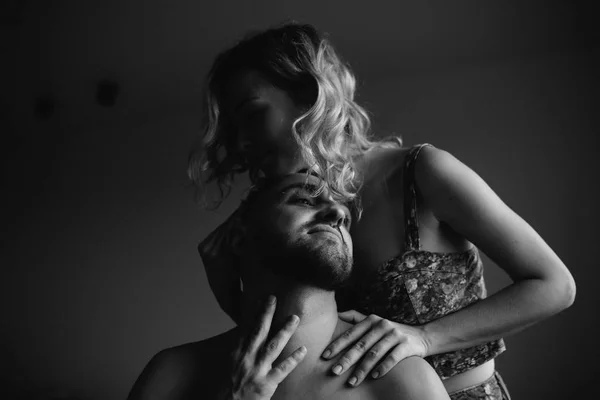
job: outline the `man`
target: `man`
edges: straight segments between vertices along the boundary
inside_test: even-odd
[[[356,388],[348,384],[345,377],[332,375],[329,371],[336,360],[323,360],[320,356],[326,345],[349,328],[349,324],[338,318],[334,291],[349,279],[352,265],[352,242],[349,234],[350,212],[344,205],[335,202],[327,192],[314,195],[318,177],[295,174],[269,184],[249,197],[248,211],[242,219],[243,240],[236,244],[234,250],[240,259],[243,288],[242,319],[240,326],[213,338],[164,350],[153,357],[132,388],[129,400],[164,399],[274,400],[319,399],[449,399],[444,386],[435,372],[422,358],[408,357],[382,378],[368,381]]]

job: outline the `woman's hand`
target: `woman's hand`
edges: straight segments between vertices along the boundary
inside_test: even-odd
[[[306,354],[306,348],[303,346],[297,349],[289,356],[274,367],[272,365],[278,357],[292,335],[298,326],[299,318],[294,315],[290,316],[282,329],[267,342],[267,338],[276,306],[275,297],[270,296],[265,310],[260,317],[260,321],[250,334],[242,338],[239,345],[234,354],[234,365],[229,400],[267,400],[271,398],[278,386],[304,358]]]
[[[344,354],[332,368],[333,374],[340,375],[348,370],[354,364],[361,360],[360,364],[355,368],[347,383],[353,386],[358,386],[370,372],[373,378],[378,378],[383,376],[397,364],[404,359],[411,356],[425,357],[427,353],[427,345],[422,329],[418,327],[396,323],[372,314],[368,316],[353,310],[339,313],[340,319],[355,325],[330,344],[323,353],[322,357],[328,359],[335,357],[348,348]]]

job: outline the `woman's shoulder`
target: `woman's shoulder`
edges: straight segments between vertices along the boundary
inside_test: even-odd
[[[404,175],[404,171],[410,173],[417,185],[428,184],[452,172],[457,169],[464,168],[464,164],[448,151],[438,147],[430,143],[422,143],[413,145],[393,148],[383,148],[369,155],[369,160],[376,177],[380,179],[386,179],[389,185],[390,179],[397,183],[400,178],[400,174]],[[386,171],[389,173],[381,173]]]
[[[431,197],[438,197],[441,192],[445,192],[455,182],[458,175],[463,179],[471,179],[462,172],[466,167],[449,152],[429,143],[422,143],[413,145],[398,147],[383,147],[369,151],[365,156],[363,171],[362,192],[363,198],[377,198],[386,199],[393,204],[400,204],[405,197],[404,188],[408,178],[413,182],[421,199],[421,208],[426,207],[427,200]]]
[[[400,145],[393,143],[381,142],[379,146],[375,146],[367,151],[359,161],[360,164],[368,165],[374,167],[384,167],[395,166],[399,167],[405,164],[406,158],[409,154],[413,157],[423,158],[426,153],[429,157],[430,155],[442,152],[448,153],[445,150],[441,149],[435,145],[427,142],[409,145]]]
[[[429,143],[422,143],[408,146],[378,146],[368,151],[360,162],[359,167],[364,171],[364,183],[374,183],[377,181],[383,181],[387,184],[397,183],[401,176],[410,158],[413,161],[419,160],[419,164],[422,164],[424,158],[426,164],[430,164],[429,159],[444,151]]]
[[[377,146],[367,150],[358,162],[358,168],[362,171],[364,182],[367,183],[379,180],[392,174],[399,168],[401,167],[405,158],[409,151],[409,148],[402,146]]]
[[[438,195],[440,191],[444,192],[458,183],[472,182],[476,177],[472,170],[447,150],[428,144],[426,145],[419,145],[411,155],[413,165],[412,176],[421,194],[425,196],[428,194],[434,197]]]

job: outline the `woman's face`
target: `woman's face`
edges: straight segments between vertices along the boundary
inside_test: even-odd
[[[237,137],[239,147],[252,167],[259,167],[267,176],[291,174],[309,166],[302,160],[300,149],[292,134],[292,126],[294,121],[307,110],[295,103],[291,96],[284,90],[270,83],[264,75],[256,71],[248,70],[236,74],[230,79],[225,88],[225,117],[229,119]]]

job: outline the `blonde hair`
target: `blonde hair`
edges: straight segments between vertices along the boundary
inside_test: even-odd
[[[371,124],[367,112],[354,101],[356,80],[349,66],[341,60],[328,40],[320,35],[313,26],[291,22],[247,37],[233,47],[218,55],[207,77],[204,102],[203,134],[195,148],[191,151],[188,161],[188,176],[204,195],[208,184],[216,181],[220,194],[213,206],[217,207],[230,192],[234,175],[248,171],[252,183],[259,179],[261,172],[247,162],[237,143],[236,133],[222,113],[225,84],[234,73],[246,70],[256,70],[264,74],[274,84],[288,91],[295,100],[311,103],[309,109],[294,122],[291,133],[300,147],[302,156],[312,165],[307,173],[316,172],[323,178],[319,192],[327,187],[335,200],[347,203],[355,200],[360,184],[355,162],[357,156],[376,146],[403,145],[399,137],[373,140],[370,131]]]

